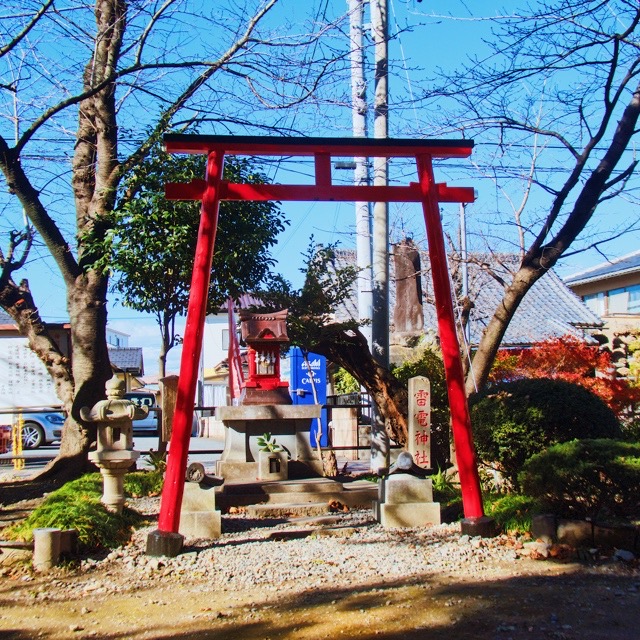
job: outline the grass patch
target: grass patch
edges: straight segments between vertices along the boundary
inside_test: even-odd
[[[164,478],[163,469],[159,468],[151,471],[138,471],[129,473],[124,476],[124,488],[126,495],[134,498],[148,496],[156,496],[160,494],[162,490]]]
[[[83,552],[115,548],[127,542],[130,538],[133,530],[147,523],[147,518],[125,507],[122,514],[116,514],[107,510],[100,500],[102,495],[102,478],[99,473],[89,474],[68,483],[52,493],[24,520],[4,530],[3,535],[11,539],[32,541],[34,528],[45,528],[74,529],[78,531],[79,547]],[[134,472],[125,476],[125,490],[129,495],[136,496],[149,495],[161,488],[162,478],[160,472]]]
[[[536,499],[529,496],[517,494],[486,494],[484,497],[484,503],[486,515],[495,519],[496,523],[501,527],[504,532],[515,534],[525,534],[531,530],[532,519],[535,514],[543,512],[539,503]]]

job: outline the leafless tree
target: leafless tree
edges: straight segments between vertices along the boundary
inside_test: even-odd
[[[633,152],[640,113],[640,51],[639,36],[640,6],[633,0],[550,0],[532,4],[522,11],[493,19],[495,29],[488,43],[491,52],[445,79],[441,89],[432,91],[428,98],[446,106],[449,127],[476,139],[493,151],[493,167],[506,158],[512,166],[521,161],[517,150],[523,150],[529,155],[519,172],[523,181],[536,189],[536,203],[544,202],[541,208],[515,206],[522,257],[520,265],[504,286],[504,296],[486,328],[473,361],[473,370],[467,381],[468,393],[476,386],[483,387],[509,322],[531,286],[571,250],[597,245],[637,224],[637,215],[630,213],[617,229],[599,237],[598,218],[611,217],[613,205],[631,211],[635,202],[634,183],[637,161]],[[544,172],[541,160],[553,165],[553,171]]]
[[[102,257],[99,240],[109,232],[110,218],[123,174],[146,156],[154,140],[168,129],[179,130],[197,121],[216,123],[215,132],[294,129],[294,118],[286,115],[287,108],[307,100],[319,104],[322,79],[343,66],[347,45],[336,45],[328,35],[334,26],[317,20],[290,23],[291,8],[280,7],[278,0],[230,0],[224,3],[190,0],[71,0],[60,4],[52,0],[7,0],[0,13],[0,59],[2,83],[0,87],[0,165],[8,193],[0,196],[6,240],[0,258],[0,304],[12,317],[54,379],[59,396],[69,414],[58,457],[44,474],[69,477],[78,473],[86,464],[86,453],[96,434],[80,418],[80,409],[101,399],[111,371],[106,342],[108,272],[96,266]],[[44,247],[64,281],[71,332],[72,353],[67,359],[49,333],[26,281],[17,284],[13,275],[24,266],[33,241]]]

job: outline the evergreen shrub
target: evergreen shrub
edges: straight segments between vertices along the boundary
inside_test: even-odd
[[[558,444],[530,458],[526,463],[520,475],[520,480],[525,493],[539,500],[545,507],[562,516],[600,518],[610,516],[634,519],[640,515],[640,444],[604,439],[584,439]]]
[[[616,438],[620,436],[620,426],[614,413],[602,400],[581,386],[561,380],[547,379],[522,379],[498,384],[470,397],[470,410],[475,444],[479,459],[484,463],[499,470],[514,488],[518,489],[518,475],[527,459],[552,445],[578,438]]]

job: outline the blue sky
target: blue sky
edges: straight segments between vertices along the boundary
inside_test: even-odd
[[[399,104],[408,96],[417,97],[425,80],[439,67],[451,70],[464,61],[470,53],[482,58],[488,50],[482,39],[489,37],[489,23],[478,18],[499,14],[500,3],[489,0],[477,4],[458,0],[435,0],[420,2],[413,0],[390,0],[390,32],[402,31],[390,44],[390,55],[394,62],[390,85],[391,101]],[[306,249],[311,235],[320,243],[339,242],[342,247],[355,247],[353,204],[348,203],[286,203],[282,209],[290,224],[273,253],[284,276],[300,285],[301,253]],[[507,212],[508,205],[492,180],[480,172],[467,171],[465,161],[436,166],[436,178],[454,184],[476,187],[479,200],[467,209],[470,230],[479,250],[484,237],[497,225],[497,212]],[[49,320],[62,320],[66,318],[64,287],[54,267],[47,265],[45,250],[36,246],[26,273],[43,317]],[[112,302],[109,309],[109,325],[129,334],[131,346],[143,346],[145,355],[145,367],[148,374],[155,374],[159,339],[159,333],[155,320]],[[349,136],[351,116],[347,106],[335,107],[326,113],[317,113],[303,105],[286,117],[307,135]],[[390,114],[391,136],[406,137],[412,131],[434,137],[438,137],[438,113],[419,108],[391,107]],[[392,240],[397,240],[407,233],[423,243],[424,229],[419,206],[394,206],[390,214]],[[563,260],[557,269],[560,275],[566,275],[602,261],[604,256],[594,250]],[[310,173],[310,165],[302,163],[275,171],[267,165],[267,171],[275,181],[305,180]],[[621,255],[637,248],[640,235],[636,232],[607,245],[608,256]],[[443,206],[444,227],[454,236],[457,230],[458,210],[456,205]],[[270,18],[274,24],[293,11],[302,11],[301,3],[285,0]],[[343,12],[347,3],[314,0],[313,5],[319,12]],[[606,223],[615,226],[635,209],[614,208],[608,214]],[[178,371],[179,348],[170,353],[169,370]],[[487,148],[479,146],[468,165],[487,156]],[[518,196],[518,185],[511,179],[506,188],[515,200]],[[548,154],[545,167],[553,168],[553,156]],[[202,133],[228,133],[224,131],[202,129]],[[407,173],[398,166],[394,173]],[[349,94],[348,84],[344,89],[344,96]]]

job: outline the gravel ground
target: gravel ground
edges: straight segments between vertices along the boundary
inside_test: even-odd
[[[457,524],[411,529],[384,529],[372,520],[371,511],[356,511],[321,519],[299,519],[294,521],[252,520],[240,514],[223,516],[223,536],[217,540],[187,540],[184,553],[175,558],[156,558],[145,555],[146,536],[152,528],[136,531],[131,543],[102,557],[84,558],[79,566],[61,567],[44,576],[17,569],[0,570],[0,638],[173,638],[260,639],[374,638],[433,639],[451,635],[456,638],[588,640],[632,640],[640,637],[640,572],[637,560],[622,562],[613,553],[587,555],[591,563],[577,562],[574,551],[507,536],[485,539],[461,536]],[[158,512],[158,498],[132,501],[133,508],[150,515]]]

